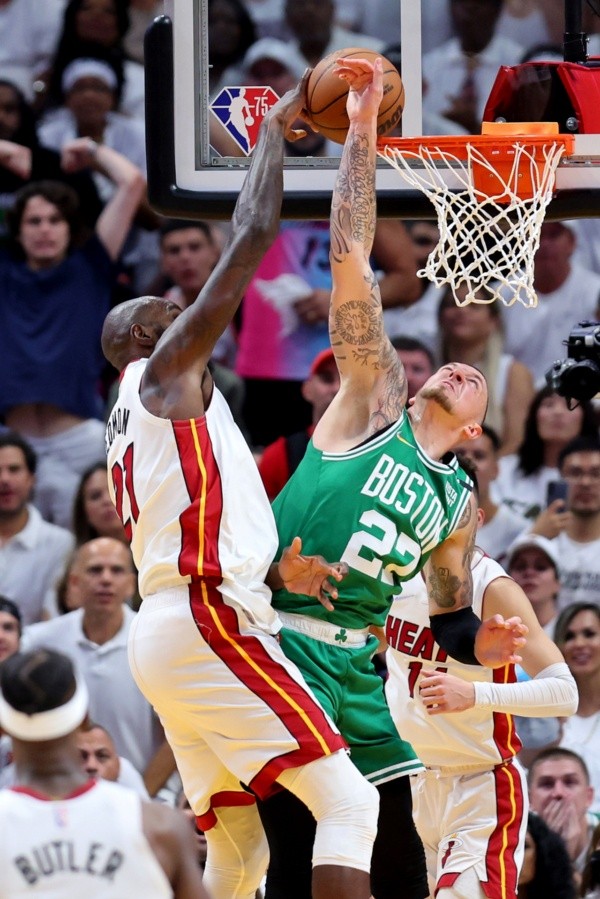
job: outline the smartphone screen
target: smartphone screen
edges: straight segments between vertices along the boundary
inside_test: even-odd
[[[555,480],[548,483],[547,490],[546,505],[548,506],[556,500],[560,499],[566,502],[568,493],[568,485],[566,481],[562,480]]]

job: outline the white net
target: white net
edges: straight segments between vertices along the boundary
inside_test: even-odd
[[[450,285],[458,306],[473,303],[488,303],[498,300],[509,306],[517,302],[532,308],[538,304],[533,284],[533,264],[547,207],[552,199],[556,169],[564,150],[563,143],[550,141],[533,147],[516,141],[511,146],[509,169],[503,175],[473,143],[466,143],[466,160],[439,146],[429,137],[429,143],[412,149],[390,144],[380,147],[379,155],[400,172],[404,179],[427,195],[435,208],[440,237],[425,266],[418,274],[439,286]],[[523,182],[531,183],[531,190],[523,190]],[[519,190],[532,196],[521,197]]]

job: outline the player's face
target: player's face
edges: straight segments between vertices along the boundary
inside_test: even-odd
[[[539,603],[546,602],[550,599],[555,599],[559,592],[560,586],[554,566],[549,558],[541,549],[532,546],[524,548],[514,555],[510,563],[509,574],[523,590],[534,607]]]
[[[591,611],[584,610],[575,615],[571,621],[566,631],[563,645],[561,647],[565,659],[574,677],[579,678],[589,677],[600,670],[600,622],[597,615]]]
[[[477,438],[463,443],[454,448],[454,451],[465,457],[472,463],[476,470],[478,483],[480,492],[487,491],[489,485],[498,475],[498,467],[497,454],[491,440],[485,433]]]
[[[467,424],[473,422],[480,422],[484,417],[487,399],[487,387],[484,376],[474,367],[460,363],[451,363],[439,369],[426,383],[420,392],[421,397],[434,402],[455,419],[457,424]]]
[[[86,519],[99,536],[112,536],[118,539],[124,539],[123,527],[108,493],[107,476],[104,470],[99,469],[91,474],[87,480],[83,489],[83,506]]]
[[[4,661],[18,651],[20,642],[19,627],[18,621],[9,612],[3,611],[0,614],[0,664]]]
[[[161,243],[161,263],[163,272],[182,290],[199,292],[208,279],[218,259],[218,249],[202,230],[191,227],[169,233],[164,236]]]
[[[571,454],[565,458],[561,471],[562,476],[569,483],[569,510],[578,517],[583,517],[595,515],[600,511],[600,452],[581,452]]]
[[[86,612],[111,614],[122,607],[123,603],[133,595],[135,587],[134,575],[128,549],[120,542],[110,538],[101,538],[92,541],[81,548],[78,560],[70,577],[80,589],[83,606]]]
[[[113,741],[99,728],[94,728],[88,732],[80,731],[77,736],[77,746],[81,755],[84,768],[90,777],[113,781],[118,779],[120,764]]]
[[[29,267],[38,270],[56,265],[62,261],[67,254],[70,240],[70,230],[69,225],[57,207],[41,196],[34,196],[27,201],[22,215],[18,239],[21,245]]]
[[[24,509],[31,495],[34,483],[34,476],[27,467],[23,451],[18,447],[7,446],[0,448],[0,519],[18,514]]]
[[[547,810],[559,808],[561,804],[567,803],[573,806],[580,817],[584,816],[591,803],[593,796],[593,788],[587,783],[583,770],[576,760],[567,758],[553,758],[542,761],[535,765],[529,789],[530,806],[532,811],[541,814]]]
[[[541,440],[546,441],[568,442],[580,434],[583,412],[580,406],[570,411],[565,398],[555,395],[551,395],[542,400],[538,409],[536,419],[538,433]]]

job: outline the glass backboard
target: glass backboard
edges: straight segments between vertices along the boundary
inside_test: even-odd
[[[254,38],[284,40],[292,70],[308,46],[306,35],[290,27],[290,7],[301,8],[301,26],[310,33],[310,16],[323,17],[331,9],[334,30],[326,52],[346,46],[375,46],[401,67],[406,99],[401,125],[402,136],[480,132],[482,119],[516,121],[557,120],[560,130],[576,135],[574,154],[562,160],[557,173],[557,190],[548,210],[549,219],[600,215],[600,19],[584,0],[540,4],[528,0],[397,0],[281,0],[278,16],[268,23],[256,16]],[[151,203],[165,215],[229,219],[250,161],[243,140],[252,141],[252,134],[233,135],[229,126],[232,108],[242,92],[252,103],[254,128],[273,97],[274,85],[257,82],[242,59],[223,73],[218,73],[212,37],[218,0],[165,0],[165,14],[154,21],[146,37],[148,181]],[[341,146],[328,144],[317,152],[296,156],[291,146],[285,163],[283,217],[295,219],[327,218]],[[433,208],[425,196],[410,186],[395,169],[382,160],[377,171],[378,214],[385,217],[434,218]],[[262,0],[246,0],[250,13]]]

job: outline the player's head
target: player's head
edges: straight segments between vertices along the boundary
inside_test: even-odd
[[[61,653],[43,648],[28,652],[15,654],[4,662],[0,671],[0,727],[15,740],[30,743],[45,742],[62,738],[75,732],[87,715],[88,695],[85,684],[76,674],[71,660]]]
[[[426,415],[430,422],[436,421],[449,432],[450,446],[476,438],[482,433],[482,424],[487,410],[488,394],[487,384],[484,376],[478,369],[466,364],[453,362],[443,366],[429,378],[410,404],[412,421],[423,420]]]
[[[102,349],[106,358],[118,371],[122,371],[128,363],[135,359],[149,357],[163,333],[181,312],[180,308],[174,303],[164,298],[151,296],[143,296],[122,303],[113,308],[105,318],[101,339]]]

